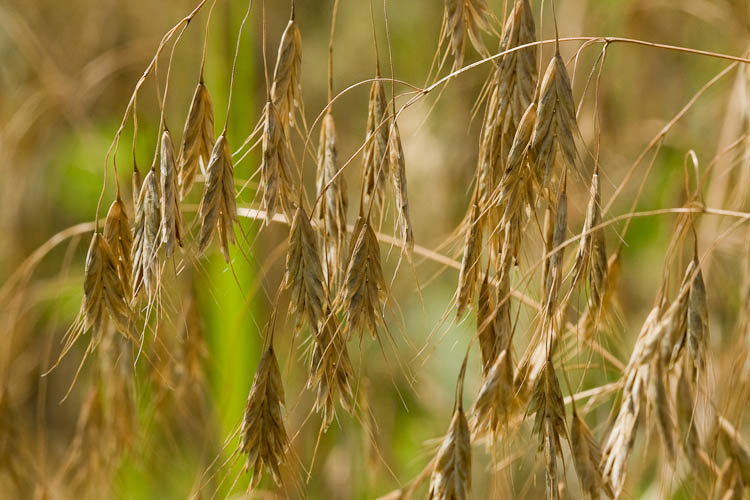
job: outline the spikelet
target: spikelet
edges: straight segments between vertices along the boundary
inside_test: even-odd
[[[395,198],[397,207],[397,225],[404,248],[410,255],[414,246],[414,239],[410,216],[407,191],[407,184],[404,153],[402,145],[398,126],[394,119],[389,137],[389,168],[393,177],[395,192]]]
[[[118,193],[117,197],[110,207],[104,225],[103,235],[113,254],[116,260],[118,273],[123,286],[123,290],[126,294],[126,298],[129,298],[131,291],[131,277],[132,267],[131,256],[133,241],[133,237],[127,216],[125,205]]]
[[[97,332],[101,330],[105,314],[111,319],[117,330],[127,337],[131,334],[133,317],[118,269],[118,261],[109,246],[104,236],[97,231],[92,238],[87,255],[84,273],[84,296],[81,310],[84,318],[84,331],[90,328]]]
[[[482,239],[482,228],[480,224],[480,208],[477,199],[477,191],[475,191],[474,200],[472,204],[471,215],[466,233],[463,256],[459,273],[457,297],[457,318],[461,318],[466,310],[472,303],[480,270],[481,261]]]
[[[598,169],[598,165],[595,165],[590,187],[589,201],[581,237],[574,264],[571,288],[575,287],[588,269],[591,298],[591,303],[598,307],[601,303],[606,286],[607,270],[607,260],[604,236],[600,229],[591,233],[591,229],[601,223],[600,188]]]
[[[533,100],[537,81],[537,49],[535,45],[506,54],[501,60],[497,69],[498,121],[502,127],[502,136],[507,142],[506,147],[510,147],[512,139],[524,113]],[[499,51],[506,51],[518,46],[530,44],[536,41],[536,30],[532,10],[528,0],[515,0],[513,10],[506,23],[500,45]]]
[[[288,23],[281,37],[276,63],[273,75],[273,82],[271,88],[271,100],[277,111],[279,120],[284,130],[294,125],[294,109],[303,107],[300,78],[301,66],[301,34],[293,16]]]
[[[745,487],[736,462],[732,458],[728,458],[717,473],[717,477],[713,489],[714,491],[713,500],[744,500],[744,493]]]
[[[661,354],[664,360],[668,360],[672,363],[677,362],[686,341],[689,299],[690,281],[695,270],[695,264],[692,260],[686,269],[673,309],[669,311],[669,315],[667,328],[661,343]]]
[[[600,304],[595,304],[589,299],[587,306],[578,323],[578,328],[582,333],[583,342],[589,342],[594,338],[597,328],[605,314],[607,313],[613,301],[619,277],[620,267],[620,256],[619,252],[615,252],[606,262],[606,277],[604,291],[602,295]]]
[[[489,433],[493,440],[498,438],[503,428],[507,425],[512,409],[514,393],[514,381],[513,364],[509,346],[499,354],[485,375],[472,412],[472,429],[476,436],[483,436]]]
[[[750,484],[750,450],[744,442],[740,434],[726,418],[719,416],[718,421],[718,430],[721,441],[726,450],[738,467],[740,475],[744,484]]]
[[[297,328],[301,327],[305,317],[313,331],[317,332],[320,323],[324,318],[323,312],[327,299],[317,239],[306,213],[301,206],[296,210],[289,233],[289,245],[286,262],[286,270],[284,280],[284,287],[293,291],[290,300],[290,312],[297,317]]]
[[[276,211],[277,201],[280,201],[283,210],[291,217],[291,201],[294,197],[291,181],[291,173],[288,148],[285,137],[283,126],[279,120],[278,108],[269,100],[264,110],[264,129],[262,139],[262,155],[260,189],[263,194],[263,204],[266,215],[265,223],[269,224]]]
[[[489,278],[487,273],[480,286],[477,313],[477,333],[482,361],[482,371],[485,376],[500,353],[510,345],[511,323],[508,278],[500,279],[499,292],[497,296],[489,283]]]
[[[490,32],[489,18],[490,12],[485,0],[445,0],[445,14],[447,34],[449,38],[450,51],[454,59],[454,69],[461,67],[463,63],[465,39],[467,35],[475,49],[480,53],[484,53],[485,49],[482,37],[482,32]]]
[[[532,103],[524,113],[513,140],[504,172],[497,190],[497,194],[493,195],[496,199],[495,203],[500,207],[500,225],[503,231],[503,240],[500,246],[500,258],[497,265],[501,276],[505,276],[513,261],[517,256],[520,244],[520,230],[522,223],[522,209],[524,201],[524,193],[527,180],[527,170],[524,166],[536,117],[536,106]]]
[[[142,185],[136,206],[136,212],[133,233],[132,261],[133,265],[133,297],[135,298],[141,289],[144,289],[148,297],[153,297],[157,283],[157,267],[158,251],[160,240],[160,222],[159,191],[155,169],[151,168],[144,179]]]
[[[212,238],[214,230],[218,228],[221,250],[225,260],[229,263],[229,244],[233,244],[235,240],[233,223],[238,220],[236,206],[233,166],[230,151],[225,132],[216,140],[207,168],[207,176],[198,215],[201,222],[199,248],[202,253],[208,246]]]
[[[280,370],[272,347],[269,347],[262,356],[256,371],[246,406],[240,432],[241,440],[239,452],[247,455],[244,470],[253,469],[250,488],[255,488],[261,480],[264,470],[269,469],[276,484],[281,485],[280,467],[284,463],[288,440],[280,408],[284,405],[284,394]]]
[[[537,78],[536,61],[536,46],[532,46],[505,54],[500,60],[490,82],[491,90],[480,134],[480,145],[477,170],[477,181],[482,218],[488,218],[493,227],[496,223],[495,210],[489,205],[492,194],[496,189],[505,169],[505,164],[515,135],[524,113],[533,101]],[[516,0],[513,10],[506,23],[498,52],[500,52],[535,41],[535,28],[532,12],[527,0]],[[493,252],[499,252],[500,232],[495,230],[491,235]]]
[[[587,496],[587,498],[596,499],[600,498],[602,494],[606,494],[610,499],[615,497],[609,486],[603,479],[601,469],[601,451],[590,429],[574,409],[570,429],[570,438],[571,452],[582,490]]]
[[[689,298],[687,310],[687,343],[689,352],[693,360],[696,370],[703,371],[705,364],[705,346],[708,335],[708,313],[705,282],[696,255],[693,260],[694,267],[696,272],[695,276],[690,286]]]
[[[694,393],[690,379],[687,375],[685,366],[680,372],[676,387],[675,396],[677,411],[677,419],[681,434],[681,442],[686,455],[692,464],[697,464],[698,460],[697,454],[701,444],[696,428],[694,411],[693,407]]]
[[[557,151],[561,152],[567,166],[575,171],[578,166],[579,160],[574,139],[578,132],[573,95],[569,77],[563,61],[558,50],[550,62],[541,84],[539,101],[536,121],[532,138],[532,151],[536,177],[544,188],[550,177]]]
[[[165,248],[165,254],[167,258],[173,254],[175,243],[182,247],[181,232],[182,223],[180,214],[176,166],[170,132],[166,128],[162,134],[160,158],[161,206],[161,241]]]
[[[386,106],[386,99],[383,84],[377,79],[381,76],[378,70],[370,89],[368,105],[368,113],[365,145],[363,153],[363,170],[364,184],[362,206],[369,210],[370,204],[374,203],[376,211],[382,209],[384,196],[385,181],[389,173],[389,163],[388,140],[390,127]]]
[[[326,318],[314,340],[311,357],[311,373],[306,385],[310,389],[316,388],[317,392],[314,408],[316,412],[323,412],[323,426],[327,429],[335,415],[335,401],[337,397],[345,410],[350,413],[354,413],[354,395],[353,391],[354,371],[342,333],[337,325],[336,316],[326,311]]]
[[[319,202],[317,217],[323,222],[324,234],[323,238],[326,249],[326,273],[329,283],[333,285],[337,284],[340,276],[343,272],[346,243],[346,220],[348,203],[345,179],[338,169],[336,143],[336,133],[333,117],[330,112],[325,115],[321,128],[320,143],[318,154],[318,167],[316,180]]]
[[[565,174],[563,176],[562,185],[560,193],[557,200],[555,222],[553,229],[551,242],[548,246],[548,250],[553,252],[549,258],[549,270],[546,277],[545,290],[545,310],[548,315],[552,315],[556,306],[558,294],[562,279],[562,271],[564,248],[560,248],[565,239],[567,224],[567,205],[566,182]]]
[[[206,175],[206,169],[214,143],[214,116],[212,102],[207,88],[201,78],[194,93],[185,123],[180,150],[178,157],[178,166],[179,170],[178,183],[180,191],[180,199],[184,199],[190,191],[199,167]]]
[[[428,496],[429,500],[465,500],[470,498],[471,480],[471,447],[469,427],[462,407],[460,405],[453,414],[448,433],[445,437],[437,454],[430,481]]]
[[[649,372],[647,393],[646,393],[649,405],[650,415],[655,416],[656,426],[661,437],[668,459],[674,463],[675,453],[673,433],[674,424],[672,418],[672,413],[669,399],[667,395],[664,380],[663,364],[659,355],[652,360]]]
[[[360,340],[366,328],[373,338],[377,338],[377,327],[384,324],[382,306],[387,297],[387,289],[381,265],[381,260],[379,244],[369,219],[364,217],[360,216],[355,224],[350,245],[349,260],[343,290],[343,301],[347,326],[348,338],[355,332],[359,332]]]
[[[534,432],[540,436],[541,440],[539,449],[544,450],[546,467],[547,492],[550,498],[558,498],[556,454],[563,455],[560,443],[560,436],[567,438],[567,431],[565,421],[565,406],[559,382],[557,378],[552,360],[548,357],[540,377],[536,380],[527,413],[535,413]]]

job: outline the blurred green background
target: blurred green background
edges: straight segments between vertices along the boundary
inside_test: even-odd
[[[0,492],[31,498],[120,498],[125,499],[220,498],[246,489],[241,460],[233,459],[238,426],[262,347],[263,333],[283,271],[286,227],[274,225],[257,236],[258,224],[248,220],[241,223],[240,251],[234,247],[231,270],[215,250],[195,265],[192,281],[206,344],[200,363],[198,402],[162,407],[159,364],[141,361],[135,368],[136,420],[131,447],[100,476],[101,486],[78,489],[65,465],[92,380],[100,374],[87,363],[69,399],[61,403],[86,348],[82,340],[50,375],[41,377],[59,353],[59,342],[76,314],[82,291],[82,269],[90,234],[83,231],[53,247],[28,274],[23,262],[55,233],[93,219],[104,175],[105,156],[136,82],[165,32],[194,7],[195,0],[148,1],[144,0],[4,0],[0,5],[0,232],[1,323],[4,334],[0,349]],[[300,496],[335,499],[374,498],[417,476],[431,457],[450,420],[455,384],[462,358],[475,329],[473,316],[456,325],[451,310],[457,270],[416,257],[414,270],[404,261],[397,271],[398,249],[382,246],[393,309],[389,324],[394,343],[351,345],[352,357],[376,420],[379,455],[367,447],[360,423],[343,411],[318,444],[319,416],[309,415],[314,395],[304,389],[303,335],[292,341],[294,321],[284,313],[277,344],[287,398],[287,429],[294,438],[293,480]],[[438,96],[428,95],[400,116],[417,244],[460,259],[460,239],[454,235],[468,207],[481,119],[472,118],[472,108],[491,69],[486,64],[455,78]],[[706,82],[728,65],[726,61],[636,46],[609,45],[599,91],[603,201],[607,202],[642,149]],[[750,11],[747,1],[562,0],[556,3],[560,36],[622,36],[739,55],[748,51]],[[691,149],[705,166],[743,131],[748,114],[746,70],[733,71],[711,88],[665,139],[636,210],[679,206],[684,200],[684,156]],[[634,219],[624,248],[618,310],[608,347],[624,362],[661,281],[661,269],[674,224],[672,216]],[[387,1],[391,51],[386,40],[382,2],[373,2],[384,74],[423,87],[437,47],[444,4],[438,0],[413,2]],[[255,0],[241,39],[228,137],[234,151],[259,121],[265,95],[261,1]],[[334,93],[375,75],[375,55],[368,1],[341,0],[334,40]],[[333,1],[297,1],[297,18],[303,38],[302,78],[307,125],[311,127],[326,103],[327,48]],[[205,78],[214,103],[217,132],[225,120],[231,64],[246,2],[218,0],[211,20]],[[165,115],[170,130],[181,131],[198,75],[206,18],[205,10],[189,25],[174,54]],[[708,283],[731,283],[711,295],[714,329],[720,339],[731,335],[738,306],[740,238],[733,236],[720,240],[707,275]],[[368,84],[348,90],[333,106],[342,160],[353,154],[364,140]],[[154,77],[150,77],[138,99],[137,161],[143,173],[153,158],[159,116]],[[544,491],[533,440],[507,443],[524,455],[512,465],[516,495],[532,498]],[[712,182],[705,186],[706,205],[721,207],[734,178],[727,173],[741,160],[735,152],[719,157]],[[265,2],[267,63],[272,69],[278,41],[290,13],[287,1]],[[646,472],[657,456],[634,465],[633,497],[662,498],[664,482]],[[132,121],[126,126],[116,160],[126,198],[130,196]],[[583,51],[573,76],[577,100],[601,48],[598,44]],[[488,453],[476,447],[474,498],[488,496]],[[587,186],[571,186],[570,228],[580,228],[584,216]],[[591,91],[585,96],[579,125],[588,144],[595,144],[594,101]],[[361,158],[345,171],[350,193],[350,223],[355,217]],[[640,170],[613,206],[612,214],[627,213],[640,183]],[[257,149],[234,167],[238,184],[250,178],[260,163]],[[549,6],[539,22],[539,2],[534,2],[539,37],[555,36]],[[704,249],[728,226],[713,221],[700,232]],[[314,166],[309,155],[303,162],[308,195],[314,190]],[[168,290],[165,308],[181,311],[182,291]],[[479,371],[467,374],[467,405],[479,386]],[[179,321],[164,321],[164,339],[178,338]],[[170,46],[159,60],[158,83],[164,85]],[[257,495],[273,497],[275,488],[267,477]],[[114,198],[111,162],[104,205]],[[252,181],[239,203],[250,206],[254,192]],[[505,2],[493,0],[489,3],[500,20]],[[581,43],[563,44],[566,62]],[[674,498],[688,498],[674,476]],[[516,340],[524,347],[530,333],[520,328]],[[538,247],[522,257],[531,264],[539,257]],[[603,370],[591,384],[605,383],[609,375]],[[309,132],[316,148],[318,125]],[[607,238],[614,247],[618,235],[612,230]],[[531,282],[524,291],[534,296],[536,288]],[[474,351],[469,366],[479,366]]]

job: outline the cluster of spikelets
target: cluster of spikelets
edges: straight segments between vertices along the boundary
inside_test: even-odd
[[[464,226],[465,235],[455,303],[458,320],[472,307],[476,312],[476,338],[481,358],[481,385],[472,407],[465,413],[463,399],[464,360],[448,434],[422,476],[389,498],[409,498],[419,481],[429,476],[429,499],[461,499],[470,497],[472,445],[498,443],[528,418],[543,455],[548,498],[558,499],[565,486],[558,462],[566,442],[583,492],[589,498],[621,496],[629,458],[644,408],[654,422],[670,461],[676,461],[680,445],[698,474],[714,464],[705,452],[693,420],[697,388],[706,369],[708,314],[706,292],[697,247],[684,273],[676,298],[669,300],[667,276],[618,385],[623,397],[601,446],[572,399],[566,402],[559,376],[566,332],[579,333],[583,342],[592,345],[610,307],[619,267],[619,250],[608,256],[602,224],[599,165],[587,174],[570,78],[557,46],[540,82],[538,78],[535,22],[529,0],[516,0],[503,28],[489,77],[479,140],[474,189]],[[330,102],[321,120],[314,203],[305,198],[301,169],[296,163],[291,140],[304,115],[300,78],[302,51],[301,34],[293,14],[280,41],[268,97],[261,115],[260,214],[267,224],[278,214],[290,224],[282,290],[290,294],[290,313],[297,317],[296,330],[310,330],[308,389],[315,393],[314,410],[321,413],[324,430],[334,421],[337,403],[349,413],[364,415],[362,425],[373,431],[370,415],[355,393],[357,381],[346,343],[355,338],[361,343],[366,332],[375,340],[387,329],[385,313],[389,301],[376,225],[392,203],[396,238],[408,258],[415,248],[406,181],[406,167],[395,102],[388,102],[378,65],[370,88],[357,219],[349,226],[347,190],[338,156],[336,130]],[[66,340],[65,353],[80,335],[92,331],[89,353],[102,341],[102,358],[139,345],[149,322],[135,313],[157,304],[169,261],[189,252],[194,242],[200,254],[208,248],[217,231],[221,252],[229,263],[238,218],[233,163],[226,128],[215,138],[213,107],[202,75],[192,98],[177,156],[166,120],[162,119],[158,152],[144,179],[133,164],[134,218],[131,226],[119,189],[101,229],[98,223],[87,254],[81,314]],[[245,470],[252,470],[251,487],[257,486],[266,470],[280,486],[290,450],[284,419],[284,387],[273,345],[276,311],[273,312],[240,429],[239,453],[245,455]],[[545,214],[540,309],[528,347],[518,361],[514,353],[514,282],[528,228],[539,212]],[[485,0],[446,0],[443,33],[456,68],[462,67],[467,37],[480,55],[487,54],[483,37],[492,33],[493,17]],[[724,498],[741,497],[744,484],[750,484],[750,452],[731,423],[720,417],[716,429],[726,451],[727,460],[713,471]],[[571,271],[564,273],[564,253],[568,232],[568,183],[584,183],[590,196]],[[195,242],[183,221],[182,203],[197,182],[204,182],[197,217],[200,228]],[[589,295],[576,325],[567,321],[569,301],[577,289]],[[100,399],[92,398],[83,419],[94,427]],[[127,389],[129,380],[121,374],[107,377]],[[679,230],[692,228],[693,221],[685,217]],[[115,398],[112,384],[102,391]]]

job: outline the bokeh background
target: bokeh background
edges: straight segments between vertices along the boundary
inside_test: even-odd
[[[0,354],[0,498],[221,498],[242,493],[248,481],[231,453],[283,268],[287,229],[280,225],[259,232],[255,221],[242,221],[241,251],[234,249],[231,271],[215,249],[184,273],[183,289],[166,291],[165,308],[173,316],[156,330],[169,354],[116,365],[133,376],[124,401],[108,407],[124,425],[121,437],[88,435],[80,429],[94,420],[89,399],[96,377],[108,376],[90,358],[66,401],[62,402],[87,347],[83,339],[50,374],[44,375],[60,354],[60,342],[81,304],[83,262],[104,174],[104,158],[135,85],[165,32],[194,7],[194,0],[64,0],[4,0],[0,4]],[[413,268],[399,260],[399,251],[384,245],[386,276],[391,282],[392,311],[388,323],[393,342],[352,345],[352,355],[360,377],[359,394],[366,395],[376,422],[377,452],[365,439],[360,422],[341,411],[328,432],[319,436],[319,416],[310,414],[313,395],[304,389],[304,334],[292,343],[294,319],[286,317],[286,296],[278,304],[283,320],[276,338],[287,398],[287,427],[294,440],[294,494],[311,498],[375,498],[416,476],[432,456],[450,420],[458,368],[475,329],[473,315],[456,325],[451,307],[457,279],[456,269],[416,256]],[[491,66],[471,69],[402,113],[399,122],[405,149],[412,217],[418,244],[460,260],[459,227],[469,205],[481,120],[472,111]],[[701,87],[730,63],[717,59],[623,44],[609,45],[598,93],[603,200],[608,201],[641,151]],[[664,139],[636,210],[676,207],[684,203],[686,156],[692,149],[702,168],[713,163],[714,175],[702,188],[707,206],[748,209],[748,168],[743,145],[724,151],[747,132],[748,71],[739,67],[708,89]],[[559,0],[556,5],[560,36],[621,36],[738,55],[748,52],[750,7],[747,1]],[[674,216],[634,219],[624,246],[617,312],[609,325],[608,349],[624,363],[661,282],[665,252],[674,231]],[[701,249],[716,243],[706,274],[710,294],[712,337],[715,364],[736,365],[742,354],[727,348],[737,344],[746,251],[747,227],[723,236],[731,221],[706,217],[698,228]],[[386,38],[382,1],[373,3],[383,73],[424,87],[436,51],[444,7],[440,0],[387,1],[390,47]],[[228,138],[235,148],[241,144],[259,121],[265,96],[261,0],[255,0],[240,45]],[[317,116],[326,104],[327,57],[332,0],[298,0],[296,9],[303,40],[302,78],[306,117],[313,145],[317,148]],[[375,75],[375,54],[368,1],[341,0],[334,34],[334,93]],[[206,62],[206,83],[214,100],[217,129],[224,123],[233,53],[246,2],[218,0],[211,23]],[[165,116],[172,131],[181,131],[198,74],[206,17],[203,11],[185,32],[173,56]],[[679,472],[653,465],[665,462],[641,432],[627,489],[632,498],[691,498],[689,483]],[[341,159],[348,159],[364,140],[368,84],[349,89],[334,105]],[[519,452],[511,467],[518,498],[538,498],[544,487],[534,438],[499,444]],[[139,134],[135,159],[143,170],[153,158],[159,114],[154,77],[149,78],[138,101]],[[266,53],[270,67],[290,10],[287,2],[265,1]],[[601,44],[583,50],[573,75],[576,98],[580,100]],[[127,125],[117,159],[125,198],[129,198],[132,128]],[[489,455],[476,447],[474,498],[487,497]],[[580,125],[588,145],[596,143],[592,89],[583,98]],[[571,186],[570,228],[582,226],[587,186]],[[180,331],[186,313],[197,314],[203,344],[185,347]],[[641,180],[641,168],[612,207],[613,215],[628,212]],[[350,194],[350,223],[356,214],[361,157],[345,172]],[[539,37],[554,37],[551,9],[533,1]],[[257,149],[234,167],[239,182],[249,179],[260,163]],[[479,385],[479,370],[469,370],[465,387],[469,405]],[[303,164],[308,193],[314,192],[314,164],[308,155]],[[613,380],[618,374],[599,360],[597,384]],[[281,494],[267,478],[256,495],[270,498]],[[164,88],[169,49],[159,61],[158,82]],[[581,44],[577,42],[561,46],[566,62]],[[497,17],[503,19],[504,1],[489,1]],[[105,207],[114,196],[111,165]],[[523,257],[533,263],[540,251],[530,248]],[[518,328],[521,347],[531,332]],[[252,202],[253,179],[242,201]],[[606,236],[614,246],[618,235],[613,231]],[[570,485],[578,487],[569,465]],[[89,450],[100,449],[98,462]],[[545,63],[552,48],[544,46]]]

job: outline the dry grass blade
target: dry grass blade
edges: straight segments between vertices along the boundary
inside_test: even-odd
[[[252,489],[258,485],[265,469],[269,469],[276,484],[281,485],[280,467],[284,463],[288,442],[288,438],[280,409],[284,403],[284,393],[279,366],[272,347],[269,347],[260,359],[249,395],[240,432],[241,439],[240,452],[247,455],[244,470],[252,469],[251,485]]]
[[[369,95],[366,140],[363,155],[363,162],[364,190],[362,203],[363,207],[367,208],[374,203],[376,209],[382,209],[383,203],[386,178],[389,172],[388,138],[390,129],[386,107],[386,99],[383,85],[378,79],[372,82]],[[379,71],[375,78],[380,78]]]
[[[301,33],[293,17],[288,23],[282,35],[278,51],[277,59],[273,75],[273,82],[271,88],[271,101],[277,109],[279,118],[285,130],[290,125],[294,125],[294,108],[302,107],[302,95],[300,79],[301,67]]]
[[[161,207],[161,241],[165,248],[166,257],[173,255],[175,243],[182,247],[182,218],[180,213],[177,174],[173,147],[169,131],[165,129],[162,135],[160,157]]]
[[[286,270],[284,280],[284,288],[291,288],[292,294],[290,301],[290,312],[297,316],[297,328],[301,327],[305,317],[313,330],[317,333],[319,325],[324,319],[324,308],[328,300],[324,285],[324,279],[317,239],[306,213],[302,207],[298,207],[293,218],[289,236],[289,245],[286,262]]]
[[[377,327],[384,324],[382,306],[387,297],[387,289],[382,269],[379,244],[369,219],[364,217],[360,216],[355,224],[350,245],[349,261],[343,291],[343,301],[349,339],[353,332],[359,332],[360,340],[365,329],[369,331],[373,338],[377,338]]]
[[[537,179],[541,180],[542,187],[546,185],[549,180],[557,151],[560,151],[568,167],[575,171],[578,166],[579,160],[574,137],[579,134],[576,118],[575,107],[570,80],[566,68],[558,51],[548,65],[548,67],[541,84],[537,116],[532,139],[532,147]]]
[[[291,173],[288,148],[282,123],[280,123],[278,109],[274,103],[270,101],[266,105],[264,112],[264,129],[262,139],[262,157],[260,187],[263,194],[263,203],[266,214],[265,223],[269,224],[275,213],[277,202],[280,198],[282,209],[290,215],[293,196]]]
[[[510,348],[505,348],[497,357],[485,376],[476,401],[473,408],[472,428],[476,436],[483,436],[488,433],[494,440],[499,437],[502,430],[508,423],[512,408],[514,393],[514,374]]]
[[[471,445],[469,427],[463,409],[459,406],[454,412],[448,433],[444,439],[437,454],[430,481],[428,497],[431,500],[464,500],[470,498],[471,482]]]
[[[696,256],[693,260],[694,267],[696,271],[695,276],[690,287],[689,297],[687,311],[687,345],[695,366],[697,370],[702,371],[705,365],[705,346],[708,335],[708,311],[706,295],[706,288],[701,269]]]
[[[395,191],[395,197],[397,208],[397,224],[401,239],[403,243],[403,247],[409,254],[413,250],[414,244],[414,239],[410,216],[407,189],[407,184],[404,153],[401,140],[398,126],[394,119],[389,138],[389,168],[393,176]]]
[[[610,498],[614,498],[614,494],[602,476],[601,465],[601,451],[590,429],[574,409],[571,425],[570,443],[572,456],[582,489],[589,499],[599,499],[603,493]]]
[[[178,160],[179,171],[178,182],[181,199],[185,198],[189,192],[194,182],[195,176],[199,168],[205,173],[214,143],[214,116],[212,102],[207,88],[202,80],[198,84],[193,96],[184,128]]]
[[[485,49],[481,33],[490,31],[489,18],[490,10],[485,0],[445,0],[445,13],[451,53],[454,59],[454,69],[463,65],[465,39],[467,35],[475,49],[480,53],[484,53]]]
[[[221,248],[225,261],[229,262],[229,244],[233,244],[235,240],[233,223],[238,220],[236,206],[233,167],[230,150],[224,132],[215,143],[207,169],[207,175],[202,198],[198,214],[201,224],[199,248],[201,252],[207,248],[213,235],[214,230],[218,228]]]
[[[354,402],[353,383],[355,379],[354,369],[349,356],[346,344],[334,315],[326,310],[326,320],[315,337],[311,357],[311,373],[308,379],[307,388],[318,388],[314,407],[317,412],[323,411],[323,424],[326,429],[335,417],[335,401],[337,397],[346,411],[350,413],[354,413]]]
[[[323,238],[326,249],[326,273],[329,284],[338,284],[339,276],[344,273],[346,245],[346,222],[348,202],[346,185],[344,175],[339,175],[337,159],[336,138],[336,131],[333,117],[330,112],[325,115],[321,128],[320,143],[318,154],[318,168],[316,181],[320,205],[317,211],[317,216],[323,223],[324,232]]]
[[[132,268],[131,255],[133,243],[133,237],[127,216],[125,205],[121,198],[118,196],[109,208],[105,222],[103,231],[103,235],[113,254],[117,262],[118,274],[122,283],[124,292],[129,296],[131,292],[131,278]]]
[[[133,233],[133,297],[136,297],[140,289],[145,289],[147,296],[152,297],[155,291],[157,276],[157,268],[158,250],[160,242],[160,223],[159,190],[154,167],[147,174],[143,182],[136,206],[136,212]]]
[[[461,318],[466,310],[472,303],[480,270],[481,261],[482,239],[482,229],[480,223],[480,209],[477,197],[477,192],[475,191],[474,200],[472,204],[471,215],[465,238],[464,251],[459,274],[457,297],[457,318]]]

